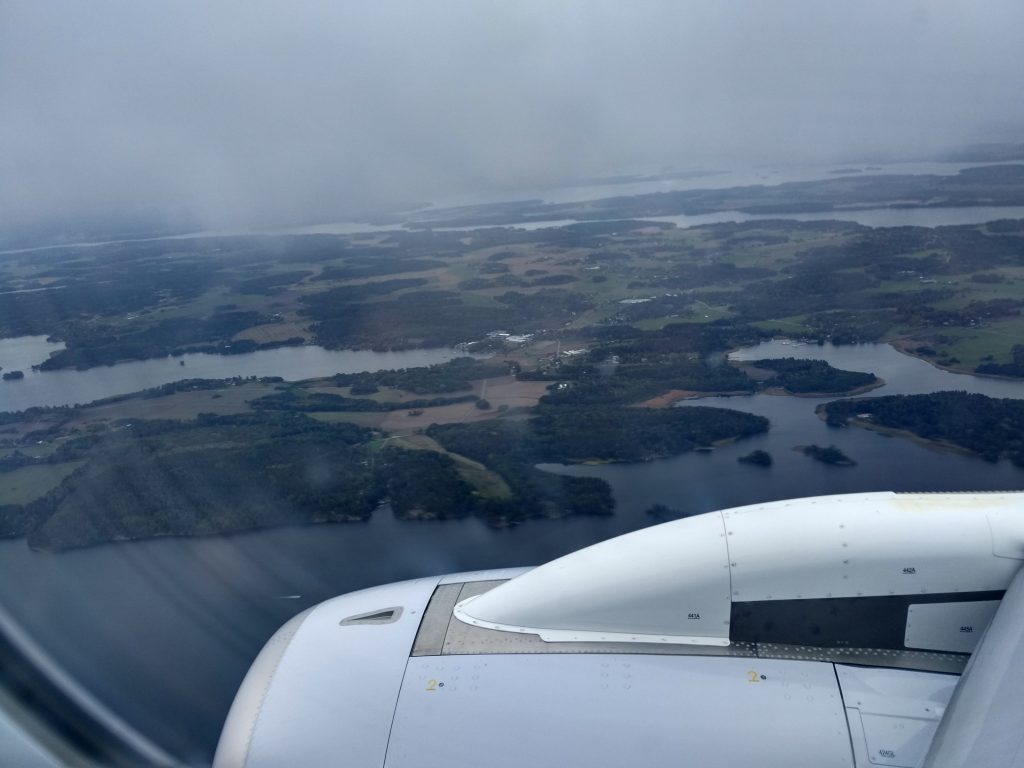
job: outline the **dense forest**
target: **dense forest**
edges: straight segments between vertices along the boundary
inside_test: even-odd
[[[975,370],[982,374],[1012,377],[1024,377],[1024,344],[1015,344],[1011,350],[1012,361],[1008,363],[1002,363],[986,362],[978,365]]]
[[[439,394],[471,389],[471,381],[509,374],[509,366],[501,362],[463,357],[439,364],[416,368],[347,374],[338,374],[333,377],[334,385],[341,387],[351,387],[351,394],[356,395],[374,394],[379,387],[388,387],[418,394]]]
[[[25,530],[5,533],[27,533],[30,546],[48,549],[61,549],[112,540],[159,535],[188,535],[235,531],[280,524],[367,519],[383,493],[380,479],[368,468],[365,444],[371,431],[351,425],[329,425],[299,416],[205,417],[197,423],[141,421],[89,439],[87,460],[53,491],[26,511]]]
[[[520,454],[504,455],[495,445],[471,457],[498,475],[508,488],[509,493],[484,495],[471,489],[459,473],[453,460],[447,455],[431,451],[388,451],[388,494],[396,514],[405,519],[434,519],[477,515],[491,526],[506,527],[533,518],[557,518],[572,515],[611,515],[615,508],[609,485],[600,479],[559,476],[537,469]],[[521,422],[485,422],[471,425],[447,425],[453,427],[462,427],[461,434],[488,432],[497,424],[503,436],[517,433],[522,426]],[[443,433],[442,444],[454,453],[460,442],[456,431]],[[436,427],[431,427],[430,434],[437,437]]]
[[[267,411],[307,413],[356,412],[384,412],[426,408],[474,401],[478,400],[478,396],[471,394],[448,396],[440,396],[389,402],[382,402],[366,397],[348,397],[331,393],[313,392],[302,386],[292,386],[252,401],[251,406],[255,410]]]
[[[773,371],[776,375],[762,382],[764,386],[781,388],[796,394],[807,394],[811,393],[828,394],[844,393],[878,383],[878,379],[871,373],[848,371],[835,368],[823,360],[797,359],[788,357],[775,359],[763,359],[752,362],[753,367]]]
[[[394,513],[402,519],[436,519],[459,518],[475,513],[478,507],[473,487],[459,474],[456,463],[450,456],[433,451],[421,450],[412,451],[389,447],[384,452],[383,461],[386,468],[386,483],[387,495]]]
[[[682,453],[721,441],[757,434],[768,430],[768,420],[763,417],[732,410],[699,406],[668,409],[580,406],[541,406],[533,417],[526,422],[501,420],[462,424],[434,425],[426,432],[450,450],[487,464],[502,455],[523,463],[586,461],[643,461]]]
[[[773,463],[773,458],[769,452],[758,449],[737,458],[738,462],[755,466],[770,467]]]
[[[111,365],[120,361],[179,355],[189,352],[205,352],[235,354],[256,351],[261,346],[253,342],[231,344],[230,340],[234,334],[254,325],[269,322],[269,318],[254,312],[227,310],[216,312],[208,318],[180,318],[166,319],[138,330],[95,328],[87,344],[70,343],[67,348],[56,353],[40,365],[41,370],[50,370],[71,367],[83,369],[101,365]]]
[[[767,431],[769,421],[763,417],[732,410],[699,406],[663,409],[576,406],[542,407],[530,421],[531,441],[528,449],[541,461],[571,462],[591,459],[615,461],[631,461],[646,460],[683,453],[698,447],[710,446],[719,441],[740,438]]]
[[[819,406],[819,411],[824,413],[829,424],[836,426],[846,425],[852,420],[868,426],[872,425],[908,431],[925,439],[949,443],[973,451],[992,461],[1007,457],[1015,464],[1024,467],[1024,401],[1015,399],[1001,399],[958,391],[916,395],[904,395],[836,401]]]
[[[757,383],[737,369],[723,364],[712,365],[700,360],[665,358],[648,363],[618,365],[610,376],[591,366],[564,366],[547,375],[562,381],[543,400],[550,405],[585,406],[630,404],[660,395],[670,390],[688,390],[704,392],[754,392]]]
[[[478,496],[459,474],[451,457],[436,452],[389,447],[377,457],[372,430],[346,424],[326,424],[299,414],[257,414],[228,417],[204,416],[197,423],[140,421],[103,433],[65,442],[49,463],[77,461],[82,464],[53,491],[33,503],[0,505],[0,536],[27,536],[30,547],[58,550],[115,540],[168,535],[198,535],[230,532],[277,525],[366,520],[381,501],[389,499],[396,514],[404,518],[430,519],[479,514],[500,525],[542,514],[611,513],[613,504],[606,485],[599,481],[575,482],[526,468],[524,473],[533,475],[526,506],[507,504],[500,511]],[[12,471],[35,461],[18,453],[6,459],[0,471]]]
[[[542,406],[530,420],[490,420],[481,422],[432,425],[426,432],[447,450],[474,460],[500,475],[512,491],[512,499],[491,501],[485,509],[491,519],[502,521],[569,513],[610,514],[613,504],[607,484],[597,479],[557,476],[535,469],[538,462],[609,461],[640,461],[687,452],[697,447],[763,432],[769,427],[766,418],[724,409],[699,407],[659,410],[618,407],[573,406]]]

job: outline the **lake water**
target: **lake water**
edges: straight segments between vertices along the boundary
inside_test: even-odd
[[[351,373],[416,367],[445,362],[465,354],[449,348],[380,352],[364,350],[328,350],[318,346],[285,347],[237,355],[196,354],[121,363],[84,370],[33,371],[30,366],[39,364],[65,345],[48,342],[45,336],[0,339],[0,366],[4,371],[21,370],[26,374],[23,380],[0,381],[0,411],[18,411],[29,407],[84,404],[100,398],[129,393],[188,378],[222,379],[237,376],[279,376],[290,381],[327,376],[337,373]]]
[[[36,634],[41,644],[81,681],[133,724],[194,763],[208,760],[238,683],[265,640],[289,617],[311,605],[344,592],[394,580],[470,569],[536,564],[598,541],[652,524],[644,511],[655,502],[689,513],[796,496],[879,490],[922,491],[1024,489],[1024,471],[1005,462],[993,463],[854,428],[832,429],[814,415],[815,399],[760,395],[696,400],[681,406],[716,405],[763,414],[771,420],[771,432],[707,453],[631,465],[545,467],[561,473],[602,477],[611,484],[619,507],[613,517],[531,522],[509,530],[491,530],[475,520],[399,522],[383,507],[366,523],[279,529],[210,539],[170,539],[118,544],[61,554],[31,553],[22,541],[0,541],[0,602]],[[889,383],[869,395],[961,389],[997,396],[1024,397],[1024,383],[945,373],[881,344],[834,348],[773,342],[734,353],[738,359],[789,356],[822,358],[841,368],[874,372]],[[835,444],[860,463],[854,468],[828,467],[792,450],[793,446],[810,443]],[[768,469],[736,463],[736,457],[757,448],[771,451],[776,463]]]

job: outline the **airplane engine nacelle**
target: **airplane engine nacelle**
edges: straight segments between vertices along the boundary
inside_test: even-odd
[[[742,765],[812,768],[1009,767],[1020,756],[1024,643],[1024,493],[914,494],[874,493],[783,501],[720,511],[659,525],[589,547],[537,568],[465,573],[392,584],[337,597],[305,611],[280,629],[253,664],[228,715],[215,761],[217,768],[339,764],[393,768],[475,765],[514,768],[524,765],[677,765],[725,768]]]
[[[714,512],[656,526],[586,548],[537,568],[483,595],[462,601],[454,611],[460,620],[477,626],[538,635],[546,641],[602,641],[718,645],[738,641],[795,644],[825,647],[912,648],[969,653],[1024,558],[1024,510],[1014,509],[1015,494],[913,494],[875,493],[781,501]]]

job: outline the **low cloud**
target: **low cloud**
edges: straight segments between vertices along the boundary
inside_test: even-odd
[[[154,210],[191,217],[206,226],[257,226],[299,221],[343,219],[366,211],[456,195],[491,194],[603,174],[664,168],[717,168],[759,163],[806,163],[926,153],[978,141],[1020,140],[1024,101],[1019,98],[1024,46],[1024,6],[1017,2],[857,2],[782,1],[625,3],[536,0],[512,3],[450,2],[100,2],[9,0],[0,5],[0,212],[6,226],[53,225],[85,217]]]

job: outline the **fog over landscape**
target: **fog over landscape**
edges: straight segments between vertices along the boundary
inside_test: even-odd
[[[1019,140],[1024,108],[1020,93],[1024,6],[1016,2],[755,2],[733,3],[478,2],[282,3],[263,2],[3,2],[0,11],[0,230],[73,228],[82,219],[155,214],[202,227],[257,226],[341,219],[380,209],[468,194],[510,191],[605,174],[727,168],[774,163],[864,162],[928,156],[971,143]]]

